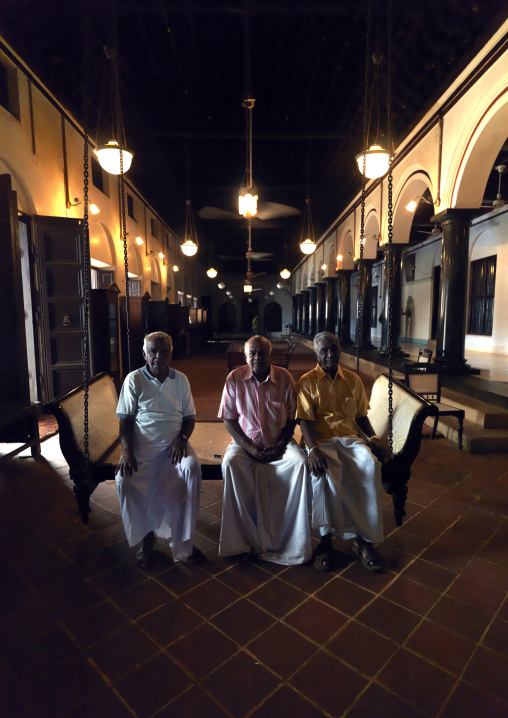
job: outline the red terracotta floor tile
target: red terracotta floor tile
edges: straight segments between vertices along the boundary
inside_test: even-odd
[[[507,712],[507,708],[505,704],[490,696],[489,696],[470,685],[461,681],[451,696],[439,718],[506,718]]]
[[[486,588],[485,584],[479,582],[463,574],[458,576],[456,580],[448,589],[446,595],[464,602],[483,610],[492,615],[496,612],[503,601],[505,597],[506,593],[499,589],[490,586]]]
[[[269,627],[274,621],[273,617],[246,599],[241,599],[213,617],[210,621],[241,646],[243,646]]]
[[[97,718],[100,716],[107,716],[107,718],[131,718],[133,713],[125,706],[117,695],[108,687],[100,691],[90,698],[79,705],[65,712],[65,716],[77,718]]]
[[[421,512],[418,518],[426,522],[434,524],[444,530],[454,523],[454,519],[448,513],[441,511],[438,507],[434,506],[425,509]]]
[[[248,645],[248,651],[256,656],[261,663],[285,680],[291,675],[317,651],[316,646],[282,623],[275,623],[271,628]]]
[[[232,656],[238,650],[236,644],[217,630],[211,624],[205,623],[189,634],[167,648],[166,652],[181,666],[190,673],[195,679],[199,681]]]
[[[49,605],[43,600],[35,600],[30,603],[0,616],[0,649],[6,650],[39,634],[57,626],[57,619]]]
[[[144,583],[134,587],[122,593],[115,596],[115,603],[132,619],[136,619],[165,604],[172,600],[175,596],[171,592],[154,580],[149,580]]]
[[[285,583],[278,578],[274,578],[262,586],[250,595],[250,599],[262,608],[276,617],[281,618],[286,615],[299,604],[305,600],[307,596],[301,591]]]
[[[398,648],[397,644],[355,621],[351,621],[326,645],[326,649],[330,651],[368,677],[373,677],[383,666]]]
[[[433,608],[426,617],[431,620],[473,641],[478,641],[490,622],[491,616],[481,609],[444,595]]]
[[[104,595],[89,581],[85,580],[75,585],[64,587],[56,593],[51,595],[48,602],[55,616],[63,621],[84,611],[104,600]]]
[[[223,573],[220,577],[220,581],[236,591],[245,595],[251,592],[271,579],[271,576],[252,562],[238,561],[230,570]]]
[[[239,594],[215,578],[210,579],[183,595],[180,600],[187,606],[191,608],[205,618],[209,618],[238,599]]]
[[[89,649],[89,654],[109,679],[114,680],[130,671],[138,665],[155,655],[159,650],[158,646],[134,624],[130,625],[109,637],[97,643]]]
[[[404,572],[404,577],[417,582],[438,591],[444,591],[452,582],[457,577],[455,573],[447,569],[432,563],[417,558]]]
[[[420,621],[420,616],[396,604],[379,596],[356,617],[357,620],[392,640],[401,644]]]
[[[479,509],[483,510],[502,516],[506,516],[508,513],[508,490],[502,488],[494,487],[487,491],[478,501],[476,505]]]
[[[421,554],[420,558],[424,560],[450,570],[456,573],[460,572],[466,567],[470,560],[470,555],[448,548],[440,543],[438,539]]]
[[[115,683],[115,688],[139,718],[147,718],[151,716],[191,685],[191,680],[183,670],[179,667],[164,653],[159,653],[151,659],[135,668],[132,672],[126,675]]]
[[[502,654],[508,659],[508,622],[497,617],[492,623],[483,639],[483,645],[492,650]]]
[[[318,708],[314,706],[306,699],[287,686],[282,686],[259,708],[252,714],[251,718],[274,718],[275,716],[295,718],[319,718],[323,716],[323,712]]]
[[[383,565],[385,569],[393,573],[400,573],[414,560],[414,556],[399,550],[391,546],[389,546],[384,542],[382,546],[382,553]]]
[[[506,533],[498,530],[478,553],[478,557],[483,560],[496,564],[505,568],[508,568],[508,558],[506,549],[508,545],[508,537]]]
[[[480,645],[472,658],[463,675],[463,679],[471,683],[484,692],[508,704],[508,684],[506,677],[508,674],[508,658],[481,646]]]
[[[409,521],[404,521],[404,533],[416,536],[428,541],[432,541],[438,537],[443,531],[441,526],[422,520],[417,516]]]
[[[105,601],[67,621],[66,626],[78,643],[82,646],[89,646],[105,638],[120,629],[125,627],[128,622],[128,618],[110,601]]]
[[[296,689],[333,716],[341,716],[366,686],[367,682],[362,676],[345,665],[339,660],[323,652],[319,652],[291,678],[291,683]]]
[[[345,580],[341,577],[337,577],[314,595],[318,599],[349,616],[353,616],[361,610],[363,606],[374,598],[375,594],[360,587],[355,584]]]
[[[78,654],[75,644],[72,640],[60,626],[56,626],[21,643],[6,652],[7,661],[12,671],[19,674],[25,684],[35,676],[44,671],[53,664],[60,663],[70,660]]]
[[[411,705],[398,696],[390,692],[382,686],[373,682],[362,695],[347,714],[348,718],[424,718],[425,714],[416,707]]]
[[[383,597],[392,601],[420,615],[425,615],[428,611],[436,602],[439,598],[441,594],[433,589],[422,585],[408,579],[403,575],[390,585],[383,594]]]
[[[308,599],[285,618],[284,622],[296,629],[301,633],[317,643],[324,644],[338,630],[344,625],[347,620],[346,616],[331,607],[312,597]]]
[[[175,600],[155,610],[138,620],[137,622],[141,629],[149,634],[158,645],[165,646],[194,630],[203,622],[203,619],[193,611],[182,603],[179,599]]]
[[[237,718],[241,718],[258,706],[279,684],[279,679],[253,658],[242,651],[234,656],[230,660],[204,679],[203,684],[204,688],[213,695],[216,700]],[[241,682],[237,679],[241,675]]]
[[[112,569],[93,576],[93,582],[99,589],[110,596],[112,596],[145,581],[147,577],[145,573],[132,564],[126,563],[122,563]]]
[[[450,528],[441,534],[436,542],[440,545],[453,550],[467,554],[472,556],[478,553],[484,544],[485,539],[472,535],[463,528],[457,525]]]
[[[383,546],[394,548],[412,556],[417,556],[430,545],[430,541],[407,532],[404,526],[386,539],[383,543]]]
[[[198,685],[193,685],[184,693],[166,706],[157,714],[157,718],[227,718],[228,714],[203,690]],[[96,718],[91,716],[90,718]]]
[[[429,620],[424,620],[406,642],[405,647],[417,653],[429,661],[433,663],[459,677],[475,648],[475,643]]]
[[[446,699],[454,684],[455,678],[434,665],[404,649],[400,649],[376,678],[379,682],[414,706],[431,716],[435,716]]]
[[[308,594],[313,594],[318,591],[330,581],[333,580],[334,572],[320,572],[315,570],[311,563],[299,566],[293,566],[283,573],[281,577],[284,581]],[[334,550],[335,556],[345,556],[340,551]],[[340,559],[343,565],[347,565],[349,559],[342,560]]]
[[[501,522],[501,517],[495,516],[476,507],[472,507],[458,520],[456,526],[462,528],[470,534],[487,541],[497,529]]]
[[[464,571],[463,576],[468,578],[472,578],[480,582],[499,589],[503,591],[508,591],[508,569],[492,563],[483,560],[478,557],[474,557]]]

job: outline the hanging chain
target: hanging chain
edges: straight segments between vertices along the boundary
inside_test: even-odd
[[[370,36],[371,2],[369,0],[367,16],[366,46],[365,61],[364,113],[363,120],[363,158],[362,181],[361,210],[360,237],[360,259],[358,267],[358,307],[355,338],[356,360],[356,369],[358,376],[360,373],[360,358],[359,354],[363,323],[363,260],[365,220],[366,178],[366,159],[368,128],[367,116],[369,79],[369,54]]]
[[[84,169],[83,173],[84,183],[84,212],[82,238],[83,247],[82,251],[83,255],[83,360],[84,407],[84,445],[83,452],[85,463],[85,472],[88,472],[89,452],[89,419],[88,415],[89,403],[89,363],[90,359],[89,350],[89,292],[90,272],[89,249],[89,227],[88,204],[89,164],[88,153],[89,149],[88,140],[88,136],[85,130],[84,137],[84,160],[83,165]]]
[[[393,365],[392,361],[393,343],[393,245],[393,182],[392,165],[393,157],[391,133],[391,4],[389,1],[387,6],[388,18],[388,50],[387,54],[388,60],[387,85],[387,126],[389,161],[388,184],[388,258],[389,265],[388,270],[388,280],[389,284],[388,293],[388,375],[389,379],[388,386],[388,402],[389,416],[388,429],[389,457],[393,458]]]

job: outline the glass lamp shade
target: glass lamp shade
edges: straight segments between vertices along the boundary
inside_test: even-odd
[[[276,285],[278,289],[283,289],[284,285],[285,284],[278,282],[280,283],[276,283],[278,284]]]
[[[137,236],[135,240],[137,245],[140,246],[143,244],[143,239],[139,236]]]
[[[289,278],[291,273],[290,272],[288,269],[284,269],[280,272],[280,276],[284,279],[288,279]]]
[[[158,255],[160,259],[164,259],[164,254],[161,252],[159,252]]]
[[[410,212],[414,212],[416,208],[417,204],[416,200],[411,200],[405,207],[406,210]]]
[[[383,149],[378,145],[372,145],[365,153],[365,176],[370,179],[382,177],[388,171],[389,165],[389,155],[387,151]],[[364,169],[363,165],[364,159],[364,153],[360,152],[356,157],[360,173],[363,174]]]
[[[239,195],[239,213],[246,218],[250,218],[254,217],[257,213],[257,207],[258,195],[252,193],[245,189],[241,189]]]
[[[94,152],[102,168],[110,174],[116,175],[120,175],[121,171],[120,166],[120,156],[122,153],[123,159],[123,173],[125,174],[130,168],[134,153],[126,148],[122,148],[117,141],[112,140],[106,144],[95,149]]]
[[[218,288],[220,289],[224,289],[226,285],[222,282],[219,282],[218,284]]]
[[[93,203],[89,205],[90,213],[93,215],[100,213],[100,209],[98,208],[96,204]]]
[[[250,284],[244,284],[244,286],[243,288],[245,293],[251,293],[252,291],[252,285]]]
[[[207,276],[211,278],[215,278],[216,277],[218,273],[217,270],[212,267],[207,270]]]
[[[316,247],[316,244],[312,239],[308,238],[302,242],[300,243],[300,247],[301,251],[305,254],[311,254],[315,251]]]
[[[189,257],[193,256],[197,253],[198,247],[196,243],[188,238],[181,246],[181,249],[184,255]]]
[[[178,272],[179,271],[179,267],[177,265],[173,265],[173,270],[174,272]]]

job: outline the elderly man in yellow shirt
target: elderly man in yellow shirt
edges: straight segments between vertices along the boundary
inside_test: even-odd
[[[297,416],[307,448],[312,490],[312,527],[318,531],[321,539],[314,553],[314,569],[327,572],[333,564],[332,535],[353,540],[352,550],[368,571],[379,571],[383,568],[372,544],[383,540],[381,493],[381,465],[376,456],[382,459],[383,451],[379,438],[375,435],[367,416],[369,406],[364,387],[358,375],[339,366],[341,351],[337,337],[329,332],[320,332],[314,339],[314,350],[318,363],[315,368],[300,378]]]

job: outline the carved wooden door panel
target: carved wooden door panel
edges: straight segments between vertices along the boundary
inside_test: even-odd
[[[82,248],[82,220],[65,218],[34,216],[33,221],[33,235],[35,247],[39,304],[39,336],[42,400],[46,402],[82,384],[84,363],[83,348],[83,335],[84,319],[83,304],[84,282]]]

